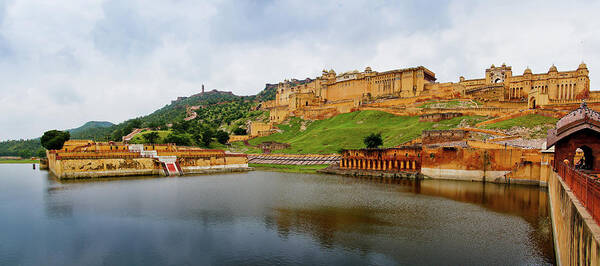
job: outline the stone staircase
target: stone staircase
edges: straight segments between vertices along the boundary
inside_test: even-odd
[[[144,144],[131,144],[128,149],[132,152],[139,152],[142,157],[153,158],[162,164],[164,173],[167,176],[176,176],[183,175],[183,172],[181,168],[177,163],[177,156],[159,156],[156,150],[144,150]]]

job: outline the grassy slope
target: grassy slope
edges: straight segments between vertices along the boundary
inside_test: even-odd
[[[150,130],[139,133],[132,138],[131,143],[143,143],[145,139],[144,140],[144,135],[155,131],[153,130]],[[170,130],[159,130],[154,132],[159,132],[158,133],[160,138],[158,142],[162,144],[162,140],[172,131]]]
[[[301,130],[302,119],[293,118],[286,124],[282,124],[278,126],[284,132],[249,140],[250,144],[255,145],[265,141],[273,141],[289,143],[293,146],[289,149],[274,151],[278,153],[318,153],[322,154],[338,152],[341,148],[364,148],[363,138],[371,133],[381,133],[384,140],[384,147],[396,146],[416,138],[420,137],[422,131],[432,129],[450,129],[455,127],[464,119],[480,121],[482,117],[472,117],[468,116],[455,118],[438,122],[419,122],[419,117],[395,116],[388,113],[377,111],[359,111],[340,115],[324,120],[315,121],[307,125],[306,130]]]

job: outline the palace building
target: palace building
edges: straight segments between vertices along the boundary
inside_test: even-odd
[[[459,84],[464,86],[466,95],[476,99],[485,100],[492,100],[516,102],[527,102],[530,108],[534,108],[541,105],[547,105],[553,101],[570,100],[580,100],[588,97],[590,88],[589,72],[585,63],[581,63],[576,70],[566,71],[559,72],[556,66],[552,65],[547,73],[533,74],[530,68],[526,68],[522,75],[513,76],[512,68],[504,64],[498,68],[493,65],[485,71],[485,78],[465,80],[464,77],[460,77]]]
[[[485,70],[485,78],[467,79],[460,77],[457,83],[450,82],[442,83],[437,82],[434,72],[422,66],[378,72],[367,66],[363,72],[353,71],[338,74],[333,70],[323,70],[322,75],[313,79],[307,79],[300,83],[287,81],[278,84],[276,99],[263,103],[262,108],[270,111],[270,120],[275,123],[280,123],[290,116],[296,116],[308,119],[322,119],[372,106],[376,103],[387,102],[387,107],[403,108],[410,104],[431,99],[471,99],[483,102],[493,102],[497,106],[507,105],[528,108],[573,102],[590,97],[589,72],[585,64],[581,63],[576,70],[560,71],[554,65],[545,73],[534,74],[528,67],[522,75],[513,75],[511,67],[503,64],[499,67],[492,66]]]

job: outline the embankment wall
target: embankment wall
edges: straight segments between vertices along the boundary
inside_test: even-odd
[[[535,184],[544,186],[547,181],[543,173],[542,160],[543,156],[539,151],[509,148],[476,148],[443,147],[439,148],[423,148],[421,172],[426,177],[437,179],[443,179],[473,181],[480,181],[502,183],[512,183]]]

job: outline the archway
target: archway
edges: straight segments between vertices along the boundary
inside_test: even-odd
[[[594,169],[594,159],[593,152],[591,148],[585,145],[576,149],[574,155],[573,159],[573,163],[577,169],[588,170]]]
[[[530,107],[531,109],[535,109],[536,107],[536,100],[535,98],[531,98],[530,101]]]

